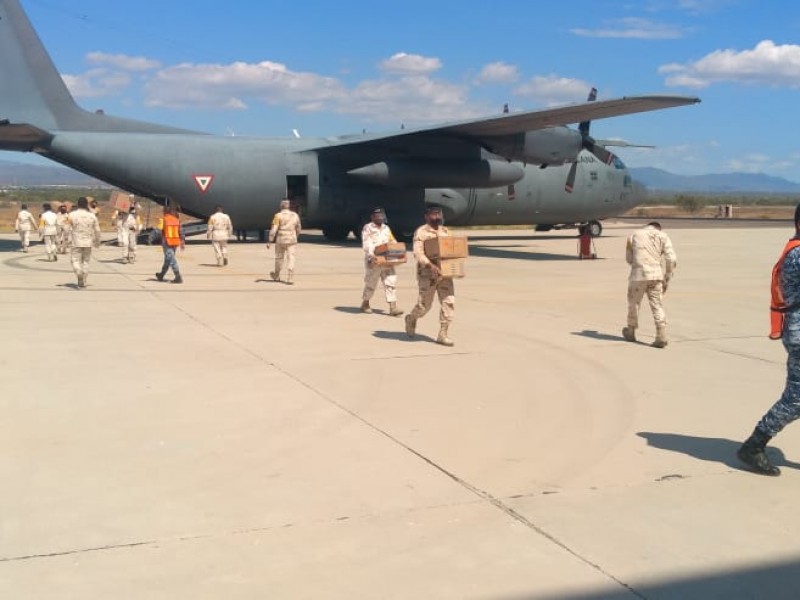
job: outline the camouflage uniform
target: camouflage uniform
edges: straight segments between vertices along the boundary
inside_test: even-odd
[[[85,287],[88,276],[88,271],[93,247],[99,247],[101,240],[101,234],[97,217],[87,209],[79,209],[69,214],[69,221],[71,229],[71,256],[73,269],[77,276],[79,287]]]
[[[112,223],[115,227],[117,234],[117,246],[124,248],[127,246],[127,238],[128,236],[125,224],[127,217],[127,213],[117,210],[115,210],[112,216]]]
[[[397,302],[396,291],[397,276],[394,267],[383,267],[373,264],[375,256],[374,251],[378,245],[396,241],[391,229],[385,224],[379,226],[371,222],[365,225],[362,230],[362,244],[365,254],[365,284],[362,296],[363,302],[369,302],[374,295],[379,279],[383,282],[386,301],[391,305]]]
[[[439,317],[441,325],[448,326],[454,319],[455,298],[454,283],[452,278],[444,278],[434,275],[430,267],[431,262],[424,252],[424,244],[426,240],[442,236],[449,236],[449,230],[441,225],[437,230],[426,224],[416,230],[413,237],[413,251],[417,264],[417,279],[419,290],[418,300],[409,316],[414,322],[425,315],[432,307],[434,295],[438,293],[441,308]]]
[[[301,229],[301,223],[299,215],[286,207],[274,215],[268,239],[276,244],[275,257],[275,270],[269,274],[274,280],[279,281],[285,256],[287,260],[288,274],[287,283],[293,283],[293,274],[295,266],[295,251]]]
[[[209,219],[207,236],[212,242],[218,266],[228,265],[227,248],[228,239],[233,235],[233,229],[231,220],[229,216],[220,211],[213,214]]]
[[[627,326],[623,331],[624,337],[631,341],[635,340],[634,330],[639,326],[639,310],[643,296],[647,295],[655,323],[657,332],[655,345],[662,347],[666,344],[666,317],[663,305],[662,296],[677,264],[677,259],[670,238],[657,227],[648,226],[633,233],[627,241],[626,250],[626,261],[631,267],[627,295],[628,305]]]
[[[750,436],[737,451],[738,458],[756,472],[763,475],[774,476],[780,475],[780,469],[772,464],[765,451],[767,443],[787,425],[800,417],[800,305],[800,246],[792,249],[784,256],[778,281],[784,305],[789,308],[785,311],[781,338],[787,353],[787,371],[785,387],[781,397],[760,420]],[[796,216],[796,226],[800,211],[799,207]]]
[[[122,225],[124,232],[123,238],[124,242],[123,259],[124,262],[134,263],[136,258],[137,240],[138,235],[142,228],[142,222],[136,213],[127,213],[124,221]]]
[[[762,418],[757,427],[772,438],[788,424],[800,417],[800,310],[793,310],[786,313],[783,332],[781,339],[788,354],[787,361],[787,374],[785,388],[781,397]],[[795,248],[789,252],[784,261],[781,273],[781,288],[786,305],[790,306],[800,304],[800,248]]]
[[[57,234],[56,238],[58,253],[62,254],[66,254],[70,241],[69,213],[59,211],[57,214]]]
[[[15,230],[19,233],[22,250],[23,252],[27,252],[30,244],[30,238],[31,232],[37,229],[33,215],[27,210],[24,209],[19,211],[15,223]]]
[[[40,218],[39,227],[39,233],[42,237],[44,241],[48,257],[48,261],[57,261],[57,247],[56,243],[57,227],[57,215],[50,210],[46,210]]]

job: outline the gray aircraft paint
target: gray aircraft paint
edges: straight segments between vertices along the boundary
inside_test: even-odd
[[[679,96],[642,96],[590,102],[551,109],[521,112],[378,135],[357,135],[334,138],[267,138],[221,137],[87,112],[77,106],[17,0],[0,0],[0,129],[0,150],[31,151],[141,196],[174,200],[187,213],[207,218],[219,203],[225,207],[237,228],[265,228],[292,180],[303,192],[301,210],[306,226],[321,227],[333,238],[358,227],[374,205],[384,206],[395,228],[408,232],[417,223],[426,204],[441,204],[451,224],[496,225],[535,224],[572,224],[614,216],[643,201],[642,189],[634,184],[620,160],[608,166],[582,147],[593,142],[566,124],[696,103],[699,99]],[[578,163],[572,194],[564,190],[571,164]]]

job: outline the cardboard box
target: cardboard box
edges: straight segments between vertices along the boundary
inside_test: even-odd
[[[391,259],[396,258],[403,258],[405,261],[406,251],[405,243],[391,242],[389,243],[381,244],[375,247],[374,252],[375,256],[385,256]]]
[[[431,260],[461,258],[466,258],[468,255],[468,244],[466,236],[443,236],[424,241],[424,251],[426,256]]]
[[[407,261],[406,255],[404,253],[402,257],[393,257],[386,255],[376,255],[374,260],[371,264],[383,267],[390,267],[399,266],[405,264]]]
[[[441,259],[438,264],[441,272],[441,276],[445,278],[465,278],[465,272],[466,258],[460,257],[462,258],[451,258]]]
[[[125,192],[115,191],[110,195],[109,202],[109,206],[115,210],[122,212],[129,212],[135,196],[133,196]]]

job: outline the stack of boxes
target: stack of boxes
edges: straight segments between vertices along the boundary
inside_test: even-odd
[[[113,191],[109,200],[109,206],[118,211],[127,213],[129,212],[134,200],[134,196],[125,192],[119,191]]]
[[[375,257],[374,264],[384,267],[391,267],[405,264],[407,259],[405,243],[391,242],[376,246],[374,251]]]
[[[465,275],[465,265],[468,254],[468,242],[466,236],[443,236],[424,241],[424,251],[426,256],[439,267],[442,277],[449,278],[463,278]]]

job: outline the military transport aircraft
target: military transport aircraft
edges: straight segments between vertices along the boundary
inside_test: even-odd
[[[263,230],[282,196],[294,200],[308,227],[320,227],[329,239],[344,239],[352,229],[357,235],[368,210],[376,204],[384,206],[396,232],[407,235],[418,224],[425,205],[441,205],[449,225],[538,224],[540,228],[590,222],[594,233],[600,234],[599,220],[622,212],[642,201],[641,189],[633,183],[622,161],[589,135],[589,120],[697,103],[698,98],[662,95],[630,97],[493,116],[383,134],[367,134],[329,138],[266,138],[222,137],[83,111],[78,107],[17,0],[0,0],[0,150],[33,152],[135,194],[180,205],[182,212],[202,218],[208,217],[218,203],[225,206],[237,228]],[[580,122],[578,130],[565,126]]]

